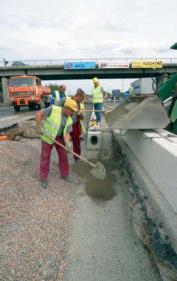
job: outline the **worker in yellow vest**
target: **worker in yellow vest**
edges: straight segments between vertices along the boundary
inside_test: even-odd
[[[74,112],[78,110],[78,104],[73,100],[67,100],[63,108],[55,105],[49,107],[45,109],[41,110],[36,113],[36,125],[39,129],[42,124],[42,129],[41,127],[42,135],[41,137],[42,141],[41,153],[40,166],[40,179],[42,188],[47,188],[48,184],[47,180],[49,169],[50,161],[50,157],[53,146],[55,146],[58,156],[58,161],[59,169],[61,176],[63,180],[69,181],[69,167],[67,153],[65,149],[55,143],[55,140],[64,145],[70,150],[70,134],[72,131],[72,127],[73,121],[72,117]],[[43,124],[41,122],[44,120]]]
[[[85,93],[82,89],[78,88],[75,95],[71,98],[75,100],[78,106],[78,113],[74,112],[73,117],[72,131],[71,135],[73,144],[73,151],[77,153],[79,156],[81,153],[81,135],[86,132],[83,124],[84,112],[84,107]],[[74,156],[75,161],[77,161],[80,159],[76,156]]]
[[[93,78],[93,82],[94,88],[92,90],[93,100],[92,98],[93,103],[94,111],[95,109],[96,120],[97,124],[100,125],[102,116],[102,114],[101,110],[103,110],[103,106],[104,98],[106,97],[106,93],[103,88],[100,84],[98,78],[96,77]],[[100,112],[96,111],[96,110],[100,110]]]
[[[59,90],[55,90],[52,94],[51,100],[50,101],[50,105],[58,104],[58,102],[66,98],[67,97],[66,93],[66,89],[67,89],[65,85],[63,84],[61,84],[58,89]]]
[[[71,135],[73,144],[73,151],[79,155],[81,154],[81,135],[86,132],[83,124],[84,112],[84,107],[85,93],[82,89],[78,88],[75,95],[71,97],[67,97],[66,99],[61,100],[57,105],[62,107],[65,106],[65,102],[66,102],[71,99],[72,100],[74,100],[77,104],[78,108],[78,112],[74,112],[73,117],[72,131]],[[74,155],[75,162],[76,161],[80,160],[79,159],[78,157]]]

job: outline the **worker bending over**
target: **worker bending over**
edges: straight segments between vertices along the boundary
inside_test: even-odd
[[[64,180],[69,181],[69,167],[67,154],[66,150],[57,144],[55,140],[60,143],[66,146],[70,151],[70,134],[72,131],[72,127],[73,121],[72,117],[74,112],[78,111],[77,103],[73,100],[67,100],[63,108],[55,105],[51,106],[36,113],[36,125],[39,129],[41,125],[42,137],[41,135],[42,143],[41,149],[40,168],[40,180],[42,188],[47,188],[48,184],[47,180],[48,176],[50,161],[50,157],[53,146],[55,146],[58,156],[58,165],[61,177]]]
[[[85,93],[81,88],[77,89],[76,93],[74,96],[64,99],[57,104],[62,107],[65,106],[65,102],[66,102],[71,99],[72,100],[74,100],[77,104],[78,108],[78,112],[74,112],[72,119],[73,117],[72,131],[71,136],[73,144],[73,151],[79,155],[81,154],[81,136],[85,131],[83,124],[84,112],[84,107]],[[78,157],[74,155],[75,162],[76,161],[80,160],[79,159]]]
[[[52,105],[56,104],[63,99],[67,98],[66,97],[66,93],[65,93],[67,88],[66,87],[64,84],[61,84],[58,89],[59,90],[55,90],[52,94],[51,100],[50,101],[50,105]]]
[[[102,116],[102,114],[101,110],[103,110],[103,106],[104,98],[106,98],[106,93],[103,88],[100,84],[98,78],[96,77],[93,78],[93,82],[94,88],[92,90],[93,100],[92,98],[93,103],[94,111],[95,109],[96,119],[97,125],[100,125]],[[99,110],[101,111],[96,111]]]

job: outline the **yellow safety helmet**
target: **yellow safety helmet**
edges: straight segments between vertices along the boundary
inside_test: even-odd
[[[67,107],[74,111],[77,111],[78,110],[78,106],[76,101],[75,100],[71,98],[67,98],[64,104],[64,107]]]
[[[93,79],[93,83],[95,83],[99,82],[99,81],[97,77],[94,77]]]

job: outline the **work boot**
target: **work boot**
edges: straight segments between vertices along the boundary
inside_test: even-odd
[[[48,183],[47,179],[41,179],[40,182],[41,186],[43,189],[47,189],[48,185]]]
[[[75,162],[77,162],[81,159],[77,158],[73,160],[75,160]]]
[[[69,183],[73,182],[73,180],[68,176],[61,176],[61,180],[63,180]]]

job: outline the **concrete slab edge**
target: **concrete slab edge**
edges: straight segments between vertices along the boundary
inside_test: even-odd
[[[166,281],[169,280],[177,280],[177,257],[176,253],[177,249],[177,228],[176,215],[164,197],[149,175],[145,170],[139,161],[130,149],[122,137],[114,134],[114,142],[115,152],[120,160],[123,167],[126,171],[128,175],[134,190],[133,189],[134,196],[140,197],[135,199],[139,201],[141,211],[145,211],[147,223],[151,229],[146,230],[151,236],[151,241],[148,246],[146,242],[142,241],[144,245],[148,248],[153,259],[160,272],[162,279]],[[160,251],[158,251],[160,247]],[[132,214],[133,217],[133,211]]]

